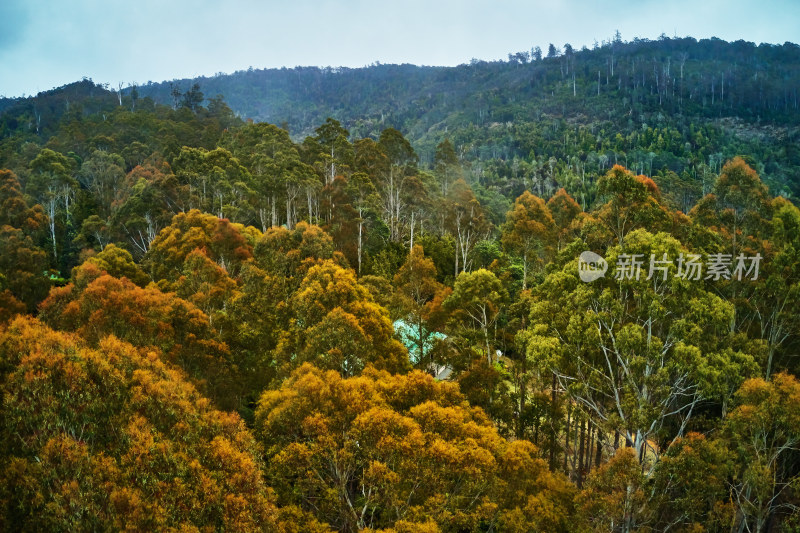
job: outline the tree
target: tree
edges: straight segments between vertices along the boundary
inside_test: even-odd
[[[400,228],[401,216],[405,207],[404,196],[407,179],[415,173],[418,157],[413,148],[400,132],[392,128],[382,130],[378,145],[385,155],[388,163],[387,172],[379,177],[379,188],[383,201],[385,219],[388,223],[391,240],[396,241],[400,240]]]
[[[547,208],[549,209],[555,223],[557,234],[557,248],[560,250],[564,244],[571,240],[569,236],[574,233],[573,228],[573,223],[583,211],[574,199],[566,192],[564,188],[560,188],[547,202]]]
[[[769,201],[766,188],[754,170],[741,158],[735,158],[724,165],[715,186],[715,194],[704,197],[691,212],[694,234],[698,236],[699,245],[711,252],[730,254],[734,270],[740,258],[759,257],[759,273],[752,272],[743,283],[741,271],[724,288],[723,294],[736,306],[736,328],[749,332],[752,337],[763,339],[767,348],[764,376],[769,379],[775,368],[776,359],[782,362],[784,352],[798,340],[794,332],[800,319],[794,310],[800,297],[800,242],[793,228],[800,227],[800,213],[795,206],[782,200]]]
[[[304,182],[312,183],[313,169],[301,161],[297,148],[292,142],[287,131],[270,124],[259,123],[247,124],[233,132],[229,138],[224,139],[226,145],[231,152],[249,171],[252,176],[252,189],[255,194],[251,198],[257,217],[261,224],[262,231],[266,232],[269,227],[279,226],[279,215],[283,210],[288,229],[293,228],[296,217],[296,201]]]
[[[255,432],[265,451],[269,466],[268,477],[282,503],[298,505],[339,531],[355,532],[363,529],[396,527],[398,531],[428,531],[419,525],[432,520],[443,530],[475,530],[485,526],[517,532],[531,528],[558,532],[568,529],[572,493],[561,477],[549,473],[532,445],[525,441],[507,442],[499,436],[483,412],[468,406],[454,384],[437,382],[419,370],[404,376],[369,370],[362,376],[344,379],[334,371],[325,372],[305,363],[277,390],[263,392],[256,414]]]
[[[194,83],[189,90],[183,93],[180,106],[187,108],[196,113],[198,109],[204,100],[204,96],[198,83]]]
[[[677,240],[663,233],[653,235],[641,229],[629,233],[623,247],[614,246],[605,254],[609,265],[617,265],[615,274],[590,283],[580,282],[575,261],[551,274],[534,290],[528,353],[535,357],[539,352],[533,348],[539,343],[554,343],[559,349],[540,352],[550,359],[541,362],[557,375],[561,387],[609,432],[619,432],[634,450],[646,473],[652,472],[653,464],[647,457],[655,457],[674,440],[684,434],[688,423],[701,401],[715,400],[724,408],[742,380],[758,371],[755,358],[746,345],[739,349],[730,328],[734,310],[732,305],[694,281],[676,276],[676,266],[671,263],[660,265],[668,270],[654,270],[652,277],[647,264],[639,275],[623,275],[622,266],[631,257],[675,258],[688,253]]]
[[[405,371],[409,368],[408,354],[400,342],[393,338],[394,332],[386,310],[375,303],[366,288],[357,283],[354,272],[339,266],[332,261],[326,260],[310,268],[302,282],[289,301],[292,319],[289,329],[281,339],[277,351],[284,376],[304,362],[309,361],[322,368],[338,370],[343,376],[357,375],[368,364],[395,372]]]
[[[447,138],[437,145],[434,160],[434,172],[440,184],[441,193],[444,198],[448,195],[450,184],[458,180],[463,178],[460,162],[450,140]]]
[[[798,449],[800,442],[800,383],[792,376],[785,374],[777,374],[770,383],[759,379],[750,379],[743,384],[736,396],[737,405],[724,422],[725,435],[729,440],[731,449],[737,460],[737,469],[732,487],[732,495],[737,513],[736,520],[739,530],[763,532],[780,523],[783,516],[797,513],[797,500],[794,492],[800,479],[797,467]]]
[[[447,199],[446,222],[447,227],[456,240],[456,256],[454,276],[458,276],[459,272],[467,272],[471,267],[471,254],[474,246],[488,234],[491,225],[486,219],[482,208],[469,186],[462,180],[458,180],[452,186]]]
[[[471,273],[465,272],[460,274],[456,280],[452,293],[444,302],[445,309],[452,313],[453,331],[467,343],[468,349],[480,347],[484,357],[490,365],[496,358],[495,338],[497,322],[502,308],[508,298],[508,294],[493,272],[483,269]]]
[[[32,239],[21,230],[5,225],[0,228],[0,292],[8,291],[13,298],[24,304],[29,312],[34,313],[37,306],[46,296],[50,286],[46,271],[48,266],[47,254],[33,243]]]
[[[529,265],[535,263],[544,262],[550,252],[555,238],[556,230],[555,223],[549,209],[543,200],[526,191],[515,201],[512,210],[508,212],[506,222],[503,227],[502,242],[507,249],[518,254],[523,261],[523,290],[527,289],[527,284]]]
[[[312,149],[312,157],[321,159],[323,169],[324,181],[326,185],[332,184],[337,175],[341,175],[343,168],[352,167],[354,154],[352,145],[348,141],[350,134],[337,120],[328,117],[323,125],[316,128],[314,138],[306,141],[313,140],[316,149]]]
[[[768,199],[767,188],[761,181],[757,173],[742,159],[737,157],[725,164],[715,184],[716,201],[720,214],[722,224],[721,228],[731,242],[731,250],[734,255],[738,254],[742,237],[755,236],[760,236],[767,225],[765,218],[769,216],[771,205]]]
[[[407,325],[409,341],[415,346],[410,350],[416,364],[425,369],[429,369],[432,346],[435,336],[435,332],[430,323],[437,313],[438,309],[437,300],[441,300],[445,290],[445,286],[436,281],[436,267],[431,259],[425,257],[423,248],[419,245],[414,245],[408,256],[407,260],[394,276],[393,282],[396,289],[394,296],[394,306],[398,309],[398,314]]]
[[[29,208],[20,190],[19,181],[13,172],[6,170],[0,170],[0,295],[0,308],[4,319],[23,310],[34,312],[38,304],[46,295],[49,288],[46,272],[48,265],[47,254],[35,244],[34,239],[40,236],[41,230],[45,227],[47,219],[39,205]]]
[[[228,274],[226,270],[213,261],[201,249],[196,249],[186,257],[182,274],[175,283],[176,292],[178,296],[194,304],[208,316],[210,324],[219,332],[232,318],[227,316],[226,309],[239,295],[237,283]]]
[[[207,256],[228,271],[230,275],[235,276],[244,261],[252,257],[253,247],[259,231],[254,228],[246,228],[240,224],[233,224],[226,219],[220,219],[212,215],[204,214],[197,210],[192,210],[187,213],[180,213],[174,216],[170,225],[163,229],[153,241],[141,265],[148,271],[152,279],[167,287],[180,276],[186,257],[196,249],[204,250]]]
[[[59,258],[59,249],[57,225],[63,228],[69,227],[71,223],[71,216],[74,199],[78,184],[74,177],[75,161],[45,147],[30,164],[30,169],[32,173],[28,193],[37,199],[43,207],[48,218],[53,257],[56,262]]]
[[[333,240],[330,235],[318,226],[301,222],[292,230],[277,227],[269,229],[256,243],[253,253],[256,264],[268,274],[272,276],[281,288],[278,298],[286,303],[299,286],[311,267],[328,259],[345,268],[348,264],[341,253],[335,251]]]
[[[147,275],[134,261],[132,255],[128,251],[113,244],[109,244],[99,253],[88,258],[85,263],[90,263],[112,276],[116,278],[126,278],[140,287],[145,287],[151,280]]]
[[[73,335],[52,331],[34,319],[17,319],[0,336],[0,390],[3,400],[0,412],[0,465],[0,529],[61,531],[91,529],[101,531],[129,529],[150,530],[220,528],[241,531],[295,531],[294,526],[285,526],[270,490],[265,484],[261,472],[262,464],[258,446],[242,420],[237,415],[218,411],[178,372],[150,352],[140,350],[112,336],[91,347]],[[318,531],[311,518],[292,508],[285,512],[306,523],[310,531]]]
[[[119,201],[122,193],[122,187],[125,176],[123,158],[117,154],[111,153],[96,149],[82,164],[77,176],[80,183],[90,191],[97,205],[99,218],[105,220],[110,217],[117,201]]]
[[[797,346],[800,317],[796,311],[800,303],[800,210],[786,201],[783,206],[778,208],[772,221],[773,236],[769,246],[764,246],[764,267],[757,282],[739,290],[740,296],[737,300],[740,310],[737,317],[742,325],[751,331],[751,335],[762,339],[766,342],[767,356],[764,373],[765,379],[769,380],[777,363],[785,364],[785,354]],[[754,257],[756,252],[760,255],[759,247],[754,252],[752,248],[747,249],[749,256]],[[783,203],[776,200],[776,207]]]
[[[730,530],[734,519],[733,505],[730,499],[729,481],[734,473],[734,458],[723,439],[707,437],[698,433],[691,432],[671,445],[665,452],[658,464],[651,480],[648,505],[653,516],[652,529],[665,531],[674,528],[717,530]]]
[[[583,525],[581,529],[585,531],[630,533],[645,528],[650,520],[648,514],[645,479],[634,451],[628,447],[620,450],[609,462],[603,465],[589,478],[586,491],[579,495],[576,502]]]
[[[613,235],[617,243],[622,245],[627,234],[635,228],[645,228],[651,231],[666,229],[665,225],[671,220],[666,211],[658,202],[660,193],[654,182],[644,176],[636,176],[620,165],[616,165],[598,180],[598,192],[608,200],[597,212],[596,216]]]
[[[95,346],[107,336],[111,335],[142,348],[155,347],[162,353],[165,360],[180,366],[196,380],[209,380],[208,391],[227,408],[238,399],[225,396],[230,390],[229,348],[218,340],[207,315],[195,306],[171,293],[163,293],[152,285],[142,289],[126,278],[114,278],[91,263],[85,263],[73,271],[72,282],[63,287],[55,288],[40,306],[40,316],[45,323],[60,330],[75,332]]]
[[[367,220],[367,213],[372,210],[378,207],[380,200],[377,191],[371,179],[366,173],[360,172],[356,172],[347,180],[346,191],[350,196],[353,207],[357,213],[357,223],[358,227],[357,242],[357,274],[361,274],[362,263],[364,244],[364,231]]]
[[[125,177],[125,189],[129,191],[112,217],[112,225],[127,238],[138,258],[146,254],[160,230],[170,223],[175,211],[182,211],[189,206],[189,188],[180,184],[167,165],[158,166],[136,167]]]
[[[193,203],[192,207],[216,214],[219,219],[227,217],[240,221],[246,220],[249,208],[247,201],[252,192],[252,178],[248,170],[225,148],[217,148],[210,151],[200,148],[183,147],[175,160],[173,166],[177,177],[181,183],[188,186]]]
[[[0,227],[7,226],[22,230],[29,235],[34,235],[44,228],[47,222],[41,205],[29,206],[22,194],[18,178],[11,170],[0,169]]]

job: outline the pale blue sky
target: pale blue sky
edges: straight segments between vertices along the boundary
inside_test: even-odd
[[[103,83],[159,81],[253,68],[307,65],[360,67],[374,62],[455,65],[474,59],[505,59],[508,53],[569,42],[577,48],[610,38],[618,28],[626,41],[636,36],[654,39],[661,34],[776,43],[800,41],[800,3],[796,0],[548,0],[498,0],[490,1],[460,0],[328,1],[216,0],[0,0],[0,95],[13,96],[32,94],[87,77]]]

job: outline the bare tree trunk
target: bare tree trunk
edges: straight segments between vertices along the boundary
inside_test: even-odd
[[[411,214],[410,227],[410,250],[413,249],[414,244],[414,240],[415,218],[415,214],[413,210],[412,210]]]
[[[557,438],[555,426],[555,415],[557,411],[557,405],[556,386],[557,380],[555,372],[552,373],[551,392],[551,412],[550,416],[551,430],[550,454],[549,461],[551,471],[555,471],[556,451],[556,442]]]
[[[571,403],[568,403],[567,414],[567,418],[565,428],[565,438],[564,455],[563,468],[565,475],[569,475],[568,472],[568,462],[569,440],[569,433],[571,421],[572,407]]]
[[[358,267],[358,273],[360,277],[361,271],[362,259],[363,219],[363,208],[359,205],[359,211],[358,234],[358,248],[357,252],[358,258],[357,257]]]
[[[596,445],[595,468],[599,467],[602,461],[602,448],[603,438],[602,434],[598,430]]]
[[[589,431],[587,440],[586,459],[585,467],[586,469],[586,475],[588,476],[591,471],[592,463],[592,451],[594,447],[594,443],[597,432],[597,426],[591,423],[591,419],[589,422]]]
[[[578,452],[577,471],[577,479],[576,483],[578,488],[581,489],[583,484],[584,464],[585,445],[586,429],[586,424],[585,420],[582,420],[580,426],[579,448]]]

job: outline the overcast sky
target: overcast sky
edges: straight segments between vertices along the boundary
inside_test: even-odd
[[[610,38],[617,28],[625,41],[637,37],[656,39],[661,34],[775,43],[800,42],[800,3],[796,0],[527,0],[391,0],[387,1],[263,0],[0,0],[0,96],[29,95],[87,77],[102,83],[142,83],[257,68],[304,65],[360,67],[374,62],[455,65],[477,58],[488,60],[506,58],[508,53],[568,42],[577,48]]]

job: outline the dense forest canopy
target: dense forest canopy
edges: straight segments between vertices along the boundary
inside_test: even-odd
[[[798,47],[684,39],[623,42],[618,36],[590,51],[557,46],[452,68],[378,65],[362,69],[284,69],[111,90],[86,80],[24,99],[0,100],[0,530],[159,530],[459,532],[472,531],[793,531],[800,528],[800,365],[800,224],[797,134]],[[601,273],[586,280],[586,256]]]

